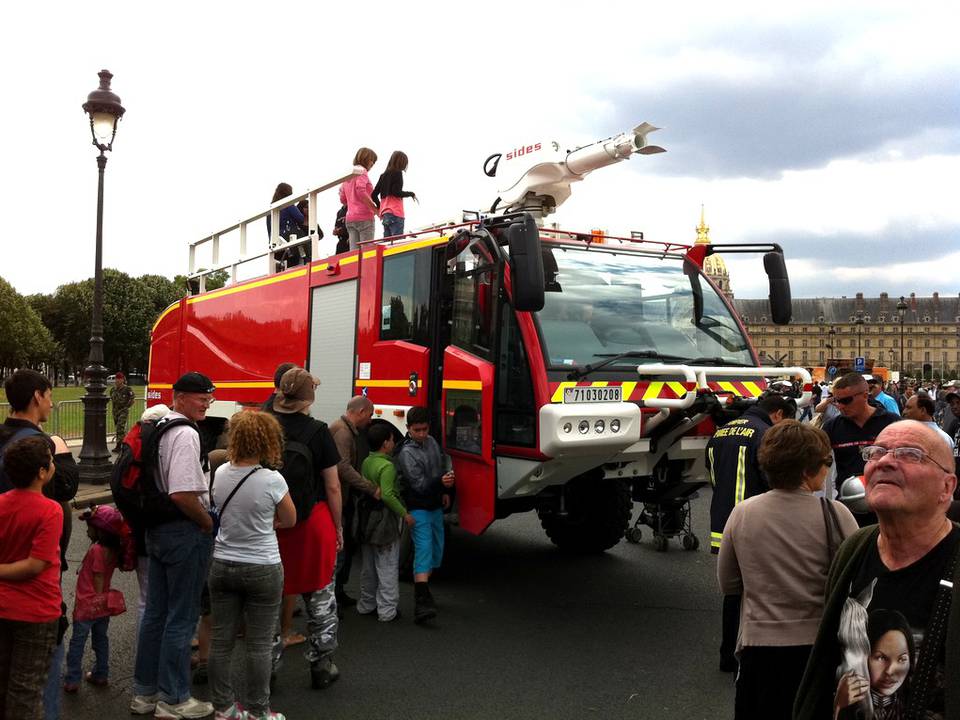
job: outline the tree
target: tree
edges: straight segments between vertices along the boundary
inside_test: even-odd
[[[38,312],[5,280],[0,277],[0,370],[51,363],[56,357],[56,345],[50,332],[44,325]]]

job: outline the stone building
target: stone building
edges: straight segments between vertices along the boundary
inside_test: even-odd
[[[769,302],[765,299],[738,299],[733,302],[762,360],[772,363],[781,360],[786,365],[837,367],[838,372],[851,369],[857,356],[864,356],[868,367],[883,366],[913,376],[956,377],[960,372],[960,296],[941,297],[937,292],[928,297],[918,297],[913,293],[902,299],[903,315],[898,308],[902,300],[882,292],[879,297],[865,297],[859,292],[852,298],[793,298],[793,321],[785,326],[774,325],[769,319]],[[924,364],[930,366],[924,374]]]

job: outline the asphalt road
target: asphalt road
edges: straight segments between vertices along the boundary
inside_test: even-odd
[[[311,719],[466,718],[596,718],[719,719],[733,714],[732,676],[717,672],[720,601],[715,582],[715,559],[707,552],[709,489],[693,502],[694,525],[703,545],[697,552],[684,552],[674,540],[665,554],[654,551],[648,530],[639,546],[624,542],[601,557],[564,556],[549,543],[532,513],[501,520],[480,538],[455,530],[450,535],[444,570],[432,585],[441,612],[433,627],[423,628],[412,624],[412,584],[401,583],[402,621],[386,625],[348,610],[342,623],[337,661],[342,673],[339,681],[325,691],[310,690],[307,666],[298,647],[288,650],[272,703],[291,720]],[[63,718],[80,720],[127,717],[132,677],[136,583],[134,573],[116,573],[114,586],[124,590],[131,610],[111,621],[111,685],[103,690],[85,685],[77,696],[64,697]],[[63,581],[70,606],[79,564],[89,542],[78,521],[70,548],[71,568]],[[195,687],[197,697],[206,697],[206,686]],[[349,589],[356,596],[358,577],[352,578]]]

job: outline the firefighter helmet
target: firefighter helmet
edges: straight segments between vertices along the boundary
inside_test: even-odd
[[[839,499],[851,512],[859,514],[864,514],[869,512],[865,496],[865,485],[863,476],[850,476],[841,484],[839,492]]]

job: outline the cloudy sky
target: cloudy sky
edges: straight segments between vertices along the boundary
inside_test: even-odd
[[[6,141],[0,185],[1,275],[23,293],[44,292],[93,274],[97,165],[82,105],[103,66],[114,72],[114,87],[127,110],[107,166],[104,264],[133,274],[186,272],[188,243],[266,208],[277,182],[287,181],[299,192],[344,173],[358,145],[368,145],[381,154],[374,180],[393,149],[404,149],[411,160],[406,182],[422,202],[408,207],[408,228],[457,217],[464,208],[486,209],[498,193],[480,169],[487,154],[548,139],[570,147],[614,134],[645,120],[663,128],[652,139],[669,151],[599,171],[578,186],[554,219],[570,229],[644,230],[649,240],[693,241],[702,202],[714,242],[780,242],[786,251],[794,296],[958,292],[960,281],[942,269],[960,262],[960,203],[956,201],[960,161],[960,47],[954,36],[960,15],[957,3],[809,2],[788,7],[782,3],[581,3],[271,3],[170,2],[158,4],[17,3],[4,12],[8,32],[0,53],[6,108],[0,123]],[[743,298],[766,295],[758,258],[730,262],[734,291]],[[322,226],[329,231],[338,204],[332,194],[319,204]],[[251,230],[251,247],[267,238]]]

